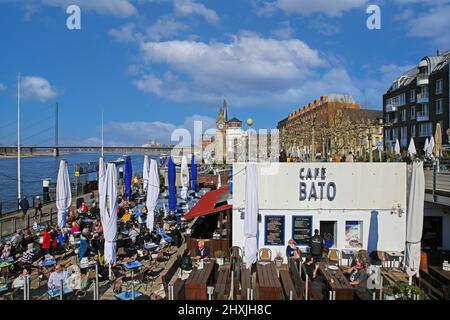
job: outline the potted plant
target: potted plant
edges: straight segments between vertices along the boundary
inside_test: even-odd
[[[218,265],[222,265],[224,264],[224,260],[225,256],[224,252],[220,250],[217,250],[215,253],[215,257],[218,264]]]
[[[277,253],[274,259],[275,263],[277,267],[281,267],[283,263],[284,258],[283,257],[280,252],[277,252]]]
[[[386,285],[388,286],[383,287],[383,296],[384,300],[396,300],[394,291],[394,287],[390,285]]]

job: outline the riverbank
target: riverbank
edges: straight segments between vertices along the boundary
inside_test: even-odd
[[[53,151],[35,151],[37,152],[29,153],[23,153],[21,154],[21,158],[29,158],[39,156],[53,156]],[[17,153],[14,153],[10,154],[0,154],[0,159],[4,159],[17,158]]]

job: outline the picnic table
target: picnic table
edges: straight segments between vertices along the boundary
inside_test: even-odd
[[[381,271],[382,277],[388,281],[389,285],[394,285],[397,283],[409,283],[409,278],[407,274],[403,271],[399,269],[391,269],[381,268]]]
[[[39,267],[49,267],[55,265],[56,265],[56,260],[54,259],[49,259],[47,260],[43,260],[39,262]]]
[[[127,290],[129,291],[124,291],[117,294],[115,296],[117,299],[122,300],[129,301],[133,299],[133,295],[131,290]],[[135,299],[140,297],[143,296],[143,293],[139,291],[134,291],[134,297]]]
[[[281,286],[276,268],[274,262],[258,262],[256,266],[257,279],[258,295],[258,300],[280,300],[282,297],[282,291]]]
[[[322,261],[319,265],[319,271],[323,277],[326,286],[327,286],[328,290],[332,292],[333,297],[331,298],[334,300],[354,300],[354,289],[348,280],[345,276],[342,271],[337,268],[337,270],[330,270],[328,265]]]
[[[185,292],[186,300],[207,300],[207,287],[213,280],[217,264],[212,259],[208,262],[204,262],[204,267],[201,269],[196,268],[192,270],[185,284]]]
[[[55,299],[60,297],[61,293],[61,288],[54,288],[47,291],[47,292],[50,299]],[[63,289],[63,296],[73,293],[73,291],[70,287],[66,286],[64,286]]]

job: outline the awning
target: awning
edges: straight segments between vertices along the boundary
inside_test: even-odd
[[[219,201],[219,199],[224,199],[229,193],[229,188],[227,185],[226,187],[206,193],[198,202],[184,217],[187,221],[198,217],[214,213],[230,209],[232,209],[232,205],[227,204],[227,203],[220,205],[224,201]]]

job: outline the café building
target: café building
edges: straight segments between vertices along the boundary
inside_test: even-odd
[[[257,163],[257,187],[259,208],[258,221],[258,248],[270,248],[274,258],[278,253],[284,257],[288,240],[293,239],[302,251],[307,251],[310,238],[316,228],[323,235],[327,235],[332,243],[332,247],[341,250],[355,250],[375,248],[382,251],[403,251],[405,247],[407,199],[407,168],[406,163]],[[245,193],[246,175],[244,163],[236,163],[233,168],[233,184],[232,245],[244,247]]]

